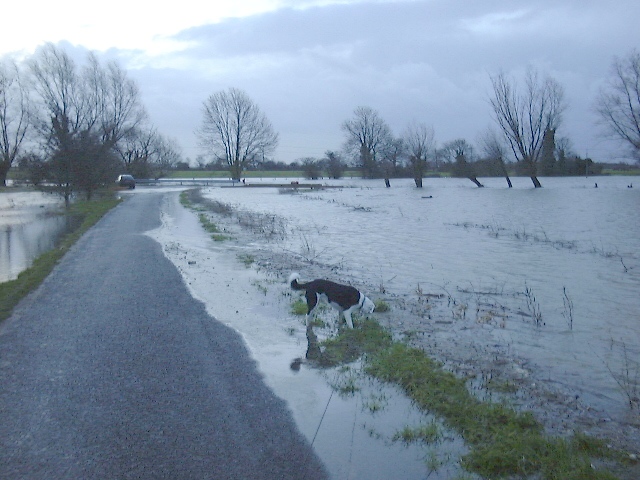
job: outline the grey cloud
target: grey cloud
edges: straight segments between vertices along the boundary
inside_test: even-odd
[[[502,71],[518,73],[531,64],[559,80],[565,87],[570,104],[561,134],[571,137],[577,149],[605,157],[608,153],[598,138],[590,107],[614,55],[625,55],[633,46],[640,45],[640,32],[634,19],[640,17],[640,2],[625,0],[611,4],[586,0],[517,2],[502,0],[471,2],[427,0],[389,3],[382,2],[282,10],[189,29],[174,37],[189,46],[185,50],[166,57],[166,62],[179,61],[181,71],[170,74],[165,68],[139,70],[143,92],[147,84],[156,94],[146,94],[150,102],[167,103],[165,86],[180,99],[175,109],[158,108],[179,117],[180,105],[199,108],[181,116],[197,127],[201,103],[210,93],[232,86],[246,90],[272,120],[281,137],[280,159],[291,160],[297,156],[322,154],[316,150],[302,154],[303,146],[288,147],[288,138],[324,138],[325,149],[340,147],[340,125],[359,104],[377,108],[398,135],[413,118],[433,125],[439,142],[462,136],[471,141],[492,122],[487,100],[490,93],[490,75]]]

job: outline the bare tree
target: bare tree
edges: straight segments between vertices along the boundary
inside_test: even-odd
[[[30,65],[36,92],[41,102],[40,116],[37,127],[44,140],[46,150],[51,160],[51,179],[68,202],[74,190],[83,190],[89,199],[97,186],[112,180],[117,172],[118,166],[114,159],[117,144],[125,139],[146,116],[141,104],[137,87],[114,62],[102,67],[94,55],[90,54],[85,69],[81,71],[67,53],[51,44],[47,44],[32,58]]]
[[[390,188],[390,178],[397,175],[400,163],[405,154],[405,149],[404,140],[401,138],[396,138],[390,137],[388,141],[382,146],[381,153],[381,164],[386,186]]]
[[[101,137],[104,148],[109,149],[114,148],[118,143],[129,135],[146,119],[146,113],[140,101],[139,89],[134,81],[128,78],[125,71],[115,62],[110,62],[103,67],[94,54],[90,53],[88,57],[88,65],[85,70],[84,79],[87,85],[87,91],[89,111],[87,129],[96,130]]]
[[[320,162],[316,158],[310,157],[306,157],[298,160],[300,162],[305,178],[314,180],[319,178],[321,173]]]
[[[19,155],[27,133],[31,126],[31,108],[30,95],[18,66],[13,62],[8,61],[0,63],[0,186],[5,186],[8,172],[12,165]]]
[[[331,151],[327,151],[325,154],[326,158],[325,162],[329,177],[331,178],[338,179],[342,177],[343,173],[345,167],[343,162],[338,153]]]
[[[489,128],[480,139],[482,149],[487,157],[495,162],[499,170],[505,178],[509,188],[512,188],[512,184],[506,166],[507,148],[494,129]]]
[[[158,134],[154,127],[140,126],[140,127],[128,133],[117,145],[118,152],[124,165],[124,171],[138,178],[150,178],[152,175],[152,167],[153,159],[156,153],[157,144],[156,139]]]
[[[159,178],[166,175],[170,169],[175,167],[178,163],[182,161],[182,155],[180,149],[176,140],[171,138],[160,135],[156,135],[154,139],[155,148],[154,146],[155,153],[151,166],[154,178]]]
[[[417,188],[422,188],[424,175],[427,169],[428,159],[435,149],[435,134],[433,128],[421,123],[411,123],[408,127],[404,135],[404,142],[411,166],[415,183]]]
[[[197,133],[202,147],[208,150],[213,156],[225,159],[233,179],[239,180],[243,171],[248,165],[274,150],[278,142],[278,137],[269,121],[247,94],[238,89],[232,88],[226,91],[221,91],[211,95],[203,104],[203,122]]]
[[[612,136],[620,140],[629,147],[635,159],[640,163],[640,52],[632,51],[625,59],[616,58],[613,63],[611,77],[607,86],[600,91],[596,105],[596,109],[602,122]]]
[[[561,116],[564,109],[564,95],[562,86],[553,79],[549,77],[541,81],[534,70],[528,69],[525,80],[525,87],[523,91],[519,91],[517,83],[508,79],[503,73],[491,78],[493,87],[494,95],[490,102],[494,112],[496,121],[500,127],[517,160],[523,162],[533,183],[535,188],[542,187],[537,177],[537,168],[543,145],[543,138],[547,130],[555,130],[561,122]]]
[[[342,130],[346,133],[347,137],[345,144],[345,149],[348,153],[359,155],[359,162],[362,169],[364,178],[372,178],[378,166],[377,164],[383,148],[392,138],[391,131],[387,124],[380,116],[377,111],[369,107],[361,107],[356,108],[354,112],[354,118],[346,121],[342,124]]]
[[[455,159],[454,169],[453,172],[456,177],[467,178],[473,182],[479,188],[485,187],[482,183],[478,181],[476,172],[473,165],[474,151],[473,146],[464,139],[456,139],[446,144],[445,149],[449,152],[449,156]]]
[[[35,90],[41,102],[40,114],[36,126],[44,141],[47,153],[51,160],[49,174],[67,203],[69,202],[74,189],[73,171],[76,160],[72,154],[75,150],[74,139],[80,132],[88,115],[87,111],[86,96],[83,91],[84,86],[78,74],[75,63],[65,51],[57,48],[52,44],[46,44],[31,60],[30,67],[34,80]]]

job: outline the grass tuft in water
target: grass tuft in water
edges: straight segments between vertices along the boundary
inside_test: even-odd
[[[406,426],[392,437],[392,441],[401,441],[406,444],[410,444],[418,442],[422,442],[426,444],[433,444],[441,439],[441,433],[438,425],[434,422],[427,425],[422,425],[415,427]]]
[[[307,313],[307,306],[306,302],[300,299],[297,299],[296,301],[291,304],[291,313],[299,316],[308,314]]]
[[[375,312],[380,313],[389,312],[390,308],[389,304],[382,300],[378,299],[379,300],[375,300],[374,305],[375,303]]]

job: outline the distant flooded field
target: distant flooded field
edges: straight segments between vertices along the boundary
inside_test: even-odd
[[[500,325],[496,324],[495,335],[515,353],[534,362],[555,382],[575,390],[577,396],[617,416],[628,410],[629,393],[638,392],[640,343],[640,185],[632,186],[633,177],[542,178],[543,189],[533,189],[529,178],[514,178],[514,188],[508,189],[503,178],[481,179],[487,188],[477,188],[465,179],[426,179],[424,189],[416,189],[411,180],[391,180],[391,188],[385,188],[383,181],[347,180],[324,182],[349,187],[288,194],[272,189],[234,187],[205,189],[206,196],[244,209],[285,217],[289,233],[284,240],[269,247],[290,252],[317,262],[337,266],[363,286],[403,294],[418,291],[446,295],[463,305],[471,319],[485,302],[502,307],[510,316]]]

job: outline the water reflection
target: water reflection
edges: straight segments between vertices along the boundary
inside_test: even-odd
[[[0,282],[8,281],[16,278],[20,273],[31,265],[34,259],[45,252],[55,248],[62,236],[75,226],[77,219],[64,215],[56,205],[16,206],[12,208],[4,208],[0,210]]]

